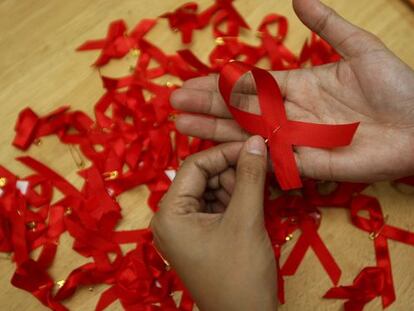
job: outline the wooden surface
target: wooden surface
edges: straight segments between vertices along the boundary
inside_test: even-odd
[[[98,73],[89,66],[96,57],[96,53],[75,53],[74,49],[87,39],[104,37],[108,23],[122,17],[131,26],[144,17],[155,17],[181,4],[185,1],[167,0],[119,0],[115,1],[83,0],[0,0],[0,142],[1,146],[0,163],[18,174],[28,173],[13,159],[20,153],[10,145],[13,135],[13,126],[19,110],[28,105],[40,114],[44,114],[61,105],[67,104],[90,113],[95,102],[103,92]],[[405,2],[397,0],[331,0],[326,2],[348,19],[382,38],[391,49],[413,68],[414,66],[414,13]],[[364,266],[375,264],[373,245],[366,234],[351,225],[348,214],[341,210],[324,210],[320,234],[343,270],[340,284],[348,285]],[[295,276],[287,279],[286,286],[287,303],[280,310],[342,310],[342,302],[326,300],[320,298],[331,285],[327,276],[313,252],[309,251]],[[273,0],[238,0],[236,6],[254,29],[265,14],[276,11],[289,17],[290,23],[288,45],[295,51],[299,50],[308,32],[295,16],[291,7],[291,1]],[[397,297],[397,301],[387,310],[414,310],[414,248],[390,241],[390,246]],[[414,194],[402,194],[384,182],[370,187],[366,192],[379,197],[384,209],[384,213],[389,215],[389,223],[414,230]],[[22,311],[44,310],[45,308],[27,293],[12,287],[9,282],[14,270],[12,262],[1,254],[0,264],[0,309]],[[52,137],[44,139],[41,146],[31,148],[29,153],[54,168],[78,186],[80,181],[76,174],[76,168],[67,148]],[[121,229],[145,227],[152,216],[145,204],[147,190],[142,187],[122,195],[120,202],[123,207],[124,220]],[[61,240],[57,258],[51,272],[58,280],[64,279],[72,269],[87,261],[71,250],[71,238],[65,235]],[[92,289],[82,289],[70,300],[64,303],[72,310],[93,310],[104,286],[99,286]],[[161,21],[159,25],[149,36],[154,43],[171,52],[181,46],[178,35],[167,30],[165,21]],[[213,44],[208,32],[196,33],[196,42],[190,47],[204,60]],[[104,69],[107,74],[120,75],[127,72],[129,60],[113,63]],[[366,310],[380,310],[380,299],[375,299]],[[121,306],[116,302],[108,310],[122,310]],[[210,4],[211,0],[198,1],[203,8]],[[284,254],[288,253],[294,242],[290,242]]]

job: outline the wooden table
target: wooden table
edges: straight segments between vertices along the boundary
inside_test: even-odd
[[[98,73],[89,66],[96,57],[96,53],[75,53],[74,49],[87,39],[104,37],[108,23],[121,17],[131,26],[144,17],[154,17],[175,8],[185,1],[165,0],[160,1],[148,0],[89,1],[77,0],[66,1],[60,0],[0,0],[0,118],[1,144],[0,163],[22,175],[28,172],[13,160],[20,153],[10,145],[14,133],[13,128],[18,113],[24,106],[30,106],[40,114],[44,114],[59,106],[70,103],[74,109],[80,109],[90,113],[94,104],[103,92]],[[331,0],[326,2],[349,20],[379,36],[397,55],[414,68],[414,13],[407,4],[397,0]],[[349,214],[342,210],[324,210],[320,234],[343,270],[341,284],[348,285],[363,267],[375,264],[373,246],[367,235],[350,224]],[[321,295],[332,285],[313,252],[309,251],[295,276],[287,279],[286,286],[287,303],[280,310],[341,310],[342,301],[321,299]],[[295,51],[299,50],[308,32],[296,17],[291,7],[291,1],[238,0],[236,6],[251,25],[255,28],[263,16],[270,12],[277,12],[288,16],[290,23],[288,46]],[[411,310],[414,306],[414,248],[389,241],[394,277],[398,299],[388,310]],[[366,192],[379,197],[390,223],[401,227],[414,229],[414,195],[401,194],[384,182],[370,187]],[[15,267],[6,256],[1,255],[0,274],[0,309],[22,311],[45,310],[43,306],[28,294],[11,286],[9,282]],[[76,174],[76,169],[67,147],[60,144],[55,137],[42,139],[41,146],[31,148],[28,153],[48,164],[76,185],[80,185],[81,181]],[[147,192],[144,186],[123,195],[120,200],[125,218],[120,228],[127,229],[147,226],[152,214],[145,204]],[[71,238],[65,234],[61,240],[57,258],[51,272],[57,280],[64,279],[72,269],[84,263],[86,259],[71,250]],[[91,289],[82,289],[70,300],[64,303],[72,310],[92,310],[105,286],[98,286]],[[182,46],[178,35],[167,30],[165,21],[160,21],[159,25],[149,36],[151,40],[165,50],[172,52]],[[202,59],[206,58],[214,43],[207,32],[196,33],[196,41],[191,47]],[[118,75],[127,72],[129,59],[113,63],[104,69],[107,74]],[[380,310],[380,298],[369,304],[368,310]],[[199,0],[202,9],[210,4],[212,0]],[[117,303],[111,306],[109,310],[122,310],[121,306]],[[285,256],[290,251],[293,241],[285,248]]]

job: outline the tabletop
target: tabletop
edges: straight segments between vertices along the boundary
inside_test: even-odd
[[[0,163],[14,172],[22,174],[27,172],[13,159],[22,153],[10,145],[14,134],[13,127],[20,109],[29,106],[41,115],[65,104],[70,104],[72,108],[91,113],[94,104],[103,92],[98,72],[90,66],[97,54],[93,52],[76,54],[75,48],[88,39],[104,37],[109,22],[123,18],[131,27],[143,18],[152,18],[174,9],[186,1],[168,0],[157,1],[149,0],[92,0],[88,1],[78,0],[65,1],[61,0],[0,0],[0,142],[1,146]],[[353,23],[376,34],[405,62],[414,68],[414,12],[406,2],[398,0],[325,0],[328,4]],[[348,214],[343,210],[325,208],[319,233],[343,271],[340,284],[351,284],[358,272],[367,265],[375,265],[375,256],[372,242],[365,233],[351,225]],[[330,281],[313,252],[308,250],[304,261],[295,275],[286,280],[286,303],[280,310],[342,310],[343,301],[322,299],[323,294],[331,287]],[[290,27],[287,44],[292,50],[298,52],[309,33],[294,14],[290,1],[276,0],[238,0],[234,4],[254,29],[264,16],[273,11],[289,17]],[[414,305],[414,248],[400,243],[389,241],[397,300],[388,310],[410,310]],[[407,229],[414,229],[414,195],[391,187],[389,183],[379,183],[371,186],[363,192],[378,197],[388,218],[389,223]],[[41,304],[27,293],[13,287],[9,282],[14,271],[14,265],[6,255],[0,253],[0,306],[2,310],[31,311],[46,310]],[[67,146],[63,145],[54,137],[43,138],[41,145],[32,147],[27,153],[44,162],[78,186],[81,182]],[[120,229],[142,228],[147,226],[152,215],[145,202],[149,191],[144,187],[139,187],[122,195],[120,199],[124,217]],[[71,238],[64,233],[51,273],[56,280],[64,279],[71,270],[84,263],[86,259],[73,252]],[[160,20],[154,31],[149,34],[149,39],[164,50],[171,53],[182,47],[179,35],[168,30],[166,20]],[[64,304],[72,310],[93,310],[100,294],[106,287],[102,285],[80,290]],[[214,44],[206,32],[196,32],[194,43],[189,47],[204,61]],[[119,74],[125,71],[127,59],[121,62],[115,62],[104,68],[107,73]],[[381,299],[374,299],[365,310],[381,310]],[[295,235],[282,254],[282,262],[297,239]],[[197,0],[202,9],[211,4],[213,0]],[[122,310],[121,304],[115,303],[107,310]]]

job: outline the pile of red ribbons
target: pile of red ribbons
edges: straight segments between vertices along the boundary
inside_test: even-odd
[[[287,120],[278,85],[264,70],[253,67],[260,59],[269,58],[271,70],[283,70],[338,61],[340,57],[329,45],[314,34],[304,45],[298,57],[284,45],[288,30],[288,19],[275,13],[266,16],[256,31],[260,40],[259,46],[248,45],[239,38],[240,30],[250,28],[229,0],[216,0],[212,6],[200,12],[196,3],[188,3],[160,17],[168,19],[171,30],[181,33],[183,44],[191,43],[194,32],[211,24],[217,45],[210,54],[208,65],[203,63],[187,48],[169,56],[144,37],[157,24],[155,19],[143,19],[130,32],[122,20],[111,23],[105,38],[86,42],[77,50],[96,50],[101,53],[93,66],[98,67],[131,54],[137,57],[133,72],[128,76],[117,78],[101,76],[105,93],[94,106],[94,119],[80,111],[71,111],[69,107],[62,107],[45,116],[39,116],[29,108],[22,110],[15,126],[16,136],[12,145],[25,151],[44,136],[57,135],[61,142],[69,146],[84,182],[81,191],[43,164],[30,157],[22,157],[17,160],[34,171],[28,177],[19,177],[0,166],[0,251],[10,253],[17,268],[11,282],[15,286],[29,292],[52,310],[68,310],[61,302],[72,296],[79,287],[106,283],[109,287],[100,298],[95,310],[102,310],[118,299],[126,310],[193,310],[194,303],[177,276],[154,248],[150,230],[116,231],[122,216],[117,196],[137,186],[146,185],[150,191],[148,205],[155,212],[159,201],[168,188],[179,165],[188,155],[213,146],[211,142],[185,136],[175,130],[174,117],[176,113],[169,104],[169,96],[177,86],[172,84],[160,85],[154,79],[167,74],[184,80],[221,71],[220,90],[236,120],[248,131],[268,138],[276,176],[269,174],[265,205],[266,225],[273,244],[278,266],[279,301],[284,302],[284,277],[294,275],[308,250],[313,249],[334,286],[326,292],[325,298],[345,299],[345,310],[362,310],[364,305],[376,297],[381,297],[385,308],[395,300],[389,250],[387,244],[388,239],[414,245],[414,234],[387,224],[377,199],[360,194],[369,185],[353,183],[338,183],[334,191],[323,195],[318,190],[320,182],[311,180],[301,181],[293,158],[292,145],[305,145],[320,148],[330,148],[350,144],[358,124],[330,126]],[[372,239],[377,262],[377,266],[364,268],[350,286],[337,286],[341,275],[341,269],[319,235],[318,228],[322,219],[320,209],[328,207],[349,209],[350,221]],[[236,109],[230,105],[231,90],[241,75],[250,70],[257,85],[262,115],[252,115]],[[48,271],[54,260],[60,237],[66,231],[74,240],[72,249],[88,261],[71,272],[64,281],[53,280]],[[285,262],[280,262],[282,248],[296,230],[301,234]],[[275,197],[269,190],[278,187],[285,190],[304,186],[299,195],[285,192]],[[135,244],[130,252],[122,252],[121,244]],[[53,199],[54,189],[63,195],[57,203]],[[406,178],[400,182],[414,186],[413,178]],[[176,292],[183,292],[179,302],[172,296]],[[361,210],[367,210],[369,219],[358,215]],[[277,28],[276,35],[272,35],[270,27]],[[36,259],[32,252],[41,249]],[[89,160],[90,164],[87,168],[83,156]],[[242,58],[244,63],[230,62]],[[152,60],[158,65],[149,67]]]

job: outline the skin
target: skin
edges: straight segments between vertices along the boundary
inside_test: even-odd
[[[180,276],[202,311],[277,310],[275,261],[270,241],[264,227],[263,210],[263,191],[266,171],[267,153],[263,139],[257,136],[250,137],[233,120],[217,90],[217,75],[188,80],[181,89],[174,92],[170,100],[174,107],[185,112],[205,115],[183,114],[176,121],[177,127],[182,133],[227,143],[189,157],[183,164],[151,223],[156,246]],[[293,0],[294,9],[302,22],[330,43],[344,58],[338,63],[298,70],[272,72],[283,93],[288,118],[301,121],[334,124],[362,122],[352,143],[349,147],[328,150],[301,147],[295,149],[297,164],[303,176],[325,180],[370,182],[391,179],[414,174],[414,72],[383,45],[378,38],[348,22],[317,0]],[[233,98],[234,104],[245,110],[259,114],[259,107],[254,84],[247,74],[236,87]]]
[[[263,205],[263,192],[266,173],[266,148],[263,139],[258,136],[254,136],[245,143],[234,143],[224,144],[189,157],[183,164],[168,192],[160,204],[160,209],[151,222],[155,245],[177,272],[195,300],[200,310],[229,311],[276,310],[276,265],[270,240],[264,226]],[[226,196],[211,197],[212,192],[223,192]],[[237,164],[236,172],[231,168]]]
[[[293,5],[296,13],[303,23],[331,44],[341,55],[343,59],[337,63],[297,70],[272,72],[280,87],[285,100],[285,107],[289,119],[318,123],[335,124],[361,122],[351,146],[329,150],[304,147],[295,147],[297,164],[303,176],[323,180],[371,182],[394,179],[414,174],[414,162],[412,158],[414,151],[414,72],[396,56],[375,36],[351,24],[317,0],[294,0]],[[171,103],[176,109],[184,111],[177,119],[176,126],[182,133],[223,142],[245,140],[249,135],[240,128],[229,113],[217,89],[217,76],[207,76],[186,81],[181,89],[172,94]],[[247,74],[238,85],[233,98],[233,104],[253,113],[260,114],[254,83]],[[184,114],[186,112],[199,113],[210,117]]]

